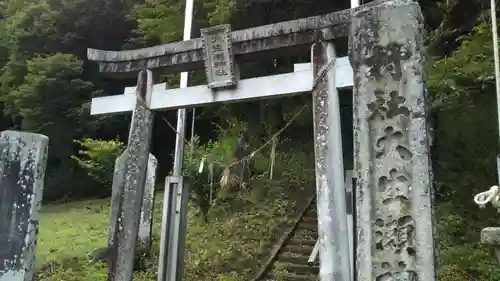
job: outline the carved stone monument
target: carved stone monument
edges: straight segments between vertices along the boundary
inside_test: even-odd
[[[43,135],[11,131],[5,131],[0,134],[0,264],[0,281],[32,281],[34,272],[35,247],[37,242],[38,222],[44,184],[44,176],[48,150],[48,137]]]
[[[203,52],[205,68],[207,80],[207,86],[211,89],[215,89],[236,86],[237,80],[236,80],[234,60],[232,51],[231,28],[229,24],[225,24],[203,29],[201,31],[201,38],[203,46]]]
[[[435,250],[431,177],[431,172],[425,102],[426,98],[423,69],[424,64],[423,17],[418,3],[412,1],[392,0],[370,8],[361,6],[359,11],[354,14],[351,25],[350,54],[355,76],[354,94],[355,164],[357,179],[357,280],[368,280],[387,281],[391,280],[424,281],[436,280]]]

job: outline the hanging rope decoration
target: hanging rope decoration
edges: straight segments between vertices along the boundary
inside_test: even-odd
[[[269,175],[269,179],[273,179],[273,173],[275,162],[276,153],[277,137],[275,136],[273,136],[272,140],[270,158],[270,166]]]
[[[241,189],[245,188],[248,184],[250,170],[249,169],[249,162],[250,158],[245,155],[248,145],[244,137],[242,135],[237,139],[235,149],[232,155],[233,159],[239,160],[230,165],[226,166],[223,172],[223,176],[221,177],[220,186],[223,188],[239,185],[240,190]],[[234,167],[237,163],[239,167]],[[231,169],[233,167],[236,169]]]
[[[229,186],[230,185],[234,184],[234,177],[231,177],[231,172],[229,169],[229,167],[226,167],[223,172],[221,178],[220,182],[219,183],[221,187]]]
[[[246,161],[242,163],[244,165],[241,168],[239,180],[239,185],[240,189],[245,187],[244,184],[243,180],[244,178],[244,173],[247,172],[246,170],[248,163],[246,163]]]
[[[334,58],[330,60],[327,65],[320,69],[318,75],[315,76],[317,77],[313,80],[313,84],[312,89],[314,90],[332,67],[335,65],[336,59],[337,58]],[[311,57],[313,57],[313,51],[317,43],[314,43],[311,48]]]
[[[208,174],[210,186],[209,199],[209,203],[211,207],[212,205],[213,190],[214,176],[214,164],[211,162],[208,167],[209,171],[209,176]]]
[[[474,196],[474,201],[479,207],[484,208],[485,207],[487,203],[492,203],[493,207],[497,208],[500,213],[500,188],[496,185],[491,187],[488,191],[482,192]]]
[[[256,154],[262,150],[270,144],[273,144],[273,142],[277,142],[277,138],[284,130],[290,126],[293,122],[302,112],[302,111],[309,106],[306,104],[296,111],[296,112],[283,128],[278,131],[267,141],[260,147],[241,159],[233,162],[228,165],[226,165],[217,161],[208,161],[205,155],[201,155],[200,165],[197,173],[202,173],[204,169],[205,163],[207,160],[210,168],[211,164],[213,169],[213,164],[218,164],[225,167],[224,171],[221,175],[221,179],[219,183],[222,186],[227,186],[230,184],[237,184],[239,177],[236,175],[231,175],[231,172],[229,168],[240,163],[244,161],[248,161],[253,158]],[[173,126],[166,118],[162,116],[163,121],[177,134],[178,134],[177,130]],[[275,158],[275,147],[271,158]],[[185,140],[185,144],[190,145],[191,143]],[[274,167],[275,160],[273,160],[273,165]],[[197,151],[193,151],[193,155],[194,153]],[[212,184],[213,186],[213,179]],[[211,176],[214,177],[214,175]]]
[[[210,187],[209,196],[209,201],[210,207],[212,204],[213,184],[214,182],[214,164],[211,162],[209,162],[208,167],[209,172],[208,175],[208,179]],[[203,172],[205,163],[206,161],[206,156],[203,156],[200,162],[199,168],[198,170],[198,174],[200,174]]]
[[[205,159],[206,161],[206,156],[203,156],[200,162],[200,165],[198,170],[198,174],[201,174],[203,171],[204,165]]]
[[[195,121],[196,109],[194,106],[192,109],[192,116],[191,129],[190,146],[190,153],[193,154],[194,150],[194,145],[195,147],[194,141],[195,125]]]

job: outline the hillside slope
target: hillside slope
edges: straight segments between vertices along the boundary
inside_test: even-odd
[[[209,222],[205,223],[200,220],[193,207],[189,211],[189,220],[186,241],[186,263],[185,280],[246,280],[251,279],[260,266],[260,261],[265,260],[271,247],[293,220],[299,209],[303,206],[314,189],[304,190],[300,188],[284,188],[276,187],[265,190],[257,188],[250,193],[246,199],[234,199],[215,207],[209,215]],[[105,246],[109,209],[109,199],[104,199],[60,204],[50,204],[43,207],[41,219],[36,261],[38,269],[36,280],[43,281],[64,281],[107,280],[107,267],[104,263],[88,264],[87,256],[94,248]],[[161,227],[162,193],[158,193],[155,200],[154,215],[153,254],[145,263],[142,270],[136,272],[134,280],[155,280],[156,264],[156,256],[158,252],[159,233]]]

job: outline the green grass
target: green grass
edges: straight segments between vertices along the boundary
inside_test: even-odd
[[[190,207],[186,241],[185,280],[189,281],[214,280],[249,280],[259,268],[261,261],[266,258],[272,245],[281,234],[284,226],[292,222],[286,213],[292,214],[291,210],[296,210],[291,199],[287,197],[281,188],[261,189],[254,190],[246,200],[232,199],[224,203],[218,202],[216,207],[209,213],[209,223],[201,222],[194,209]],[[42,211],[36,257],[37,269],[37,281],[93,281],[106,280],[107,267],[104,263],[88,264],[87,254],[96,248],[106,246],[108,225],[109,199],[73,202],[64,204],[50,204],[43,206]],[[153,252],[146,270],[136,272],[133,280],[155,280],[156,260],[161,222],[161,214],[163,193],[156,195],[154,214]]]
[[[43,206],[42,213],[40,220],[40,229],[37,247],[36,260],[36,264],[44,264],[51,260],[58,260],[62,258],[78,256],[90,252],[95,248],[106,245],[106,240],[108,222],[109,200],[98,200],[74,202],[63,204],[55,204]]]

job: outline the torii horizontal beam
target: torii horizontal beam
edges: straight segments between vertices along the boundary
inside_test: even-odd
[[[359,9],[379,4],[385,0],[377,0],[353,9],[348,9],[328,14],[261,26],[232,32],[232,49],[235,56],[241,58],[254,53],[279,49],[283,51],[288,48],[296,47],[302,45],[309,45],[318,39],[329,40],[347,36],[351,17]],[[135,76],[137,72],[143,69],[156,69],[160,68],[162,73],[175,73],[203,68],[202,41],[201,38],[176,42],[140,49],[123,51],[108,51],[88,48],[88,60],[99,62],[99,71],[109,75],[116,74]]]
[[[295,71],[291,73],[240,80],[237,88],[220,90],[214,92],[205,85],[195,86],[186,88],[166,89],[164,83],[153,86],[151,102],[150,106],[152,110],[160,110],[175,109],[190,106],[199,106],[219,102],[229,102],[244,101],[288,95],[293,95],[312,91],[313,79],[312,67],[310,63],[295,64]],[[132,111],[135,105],[136,100],[136,96],[130,93],[135,93],[135,87],[127,87],[122,95],[118,95],[93,98],[91,105],[91,115],[95,115],[117,113],[124,113]],[[347,57],[337,58],[335,65],[335,79],[337,88],[348,88],[353,86],[353,72],[349,61]]]

